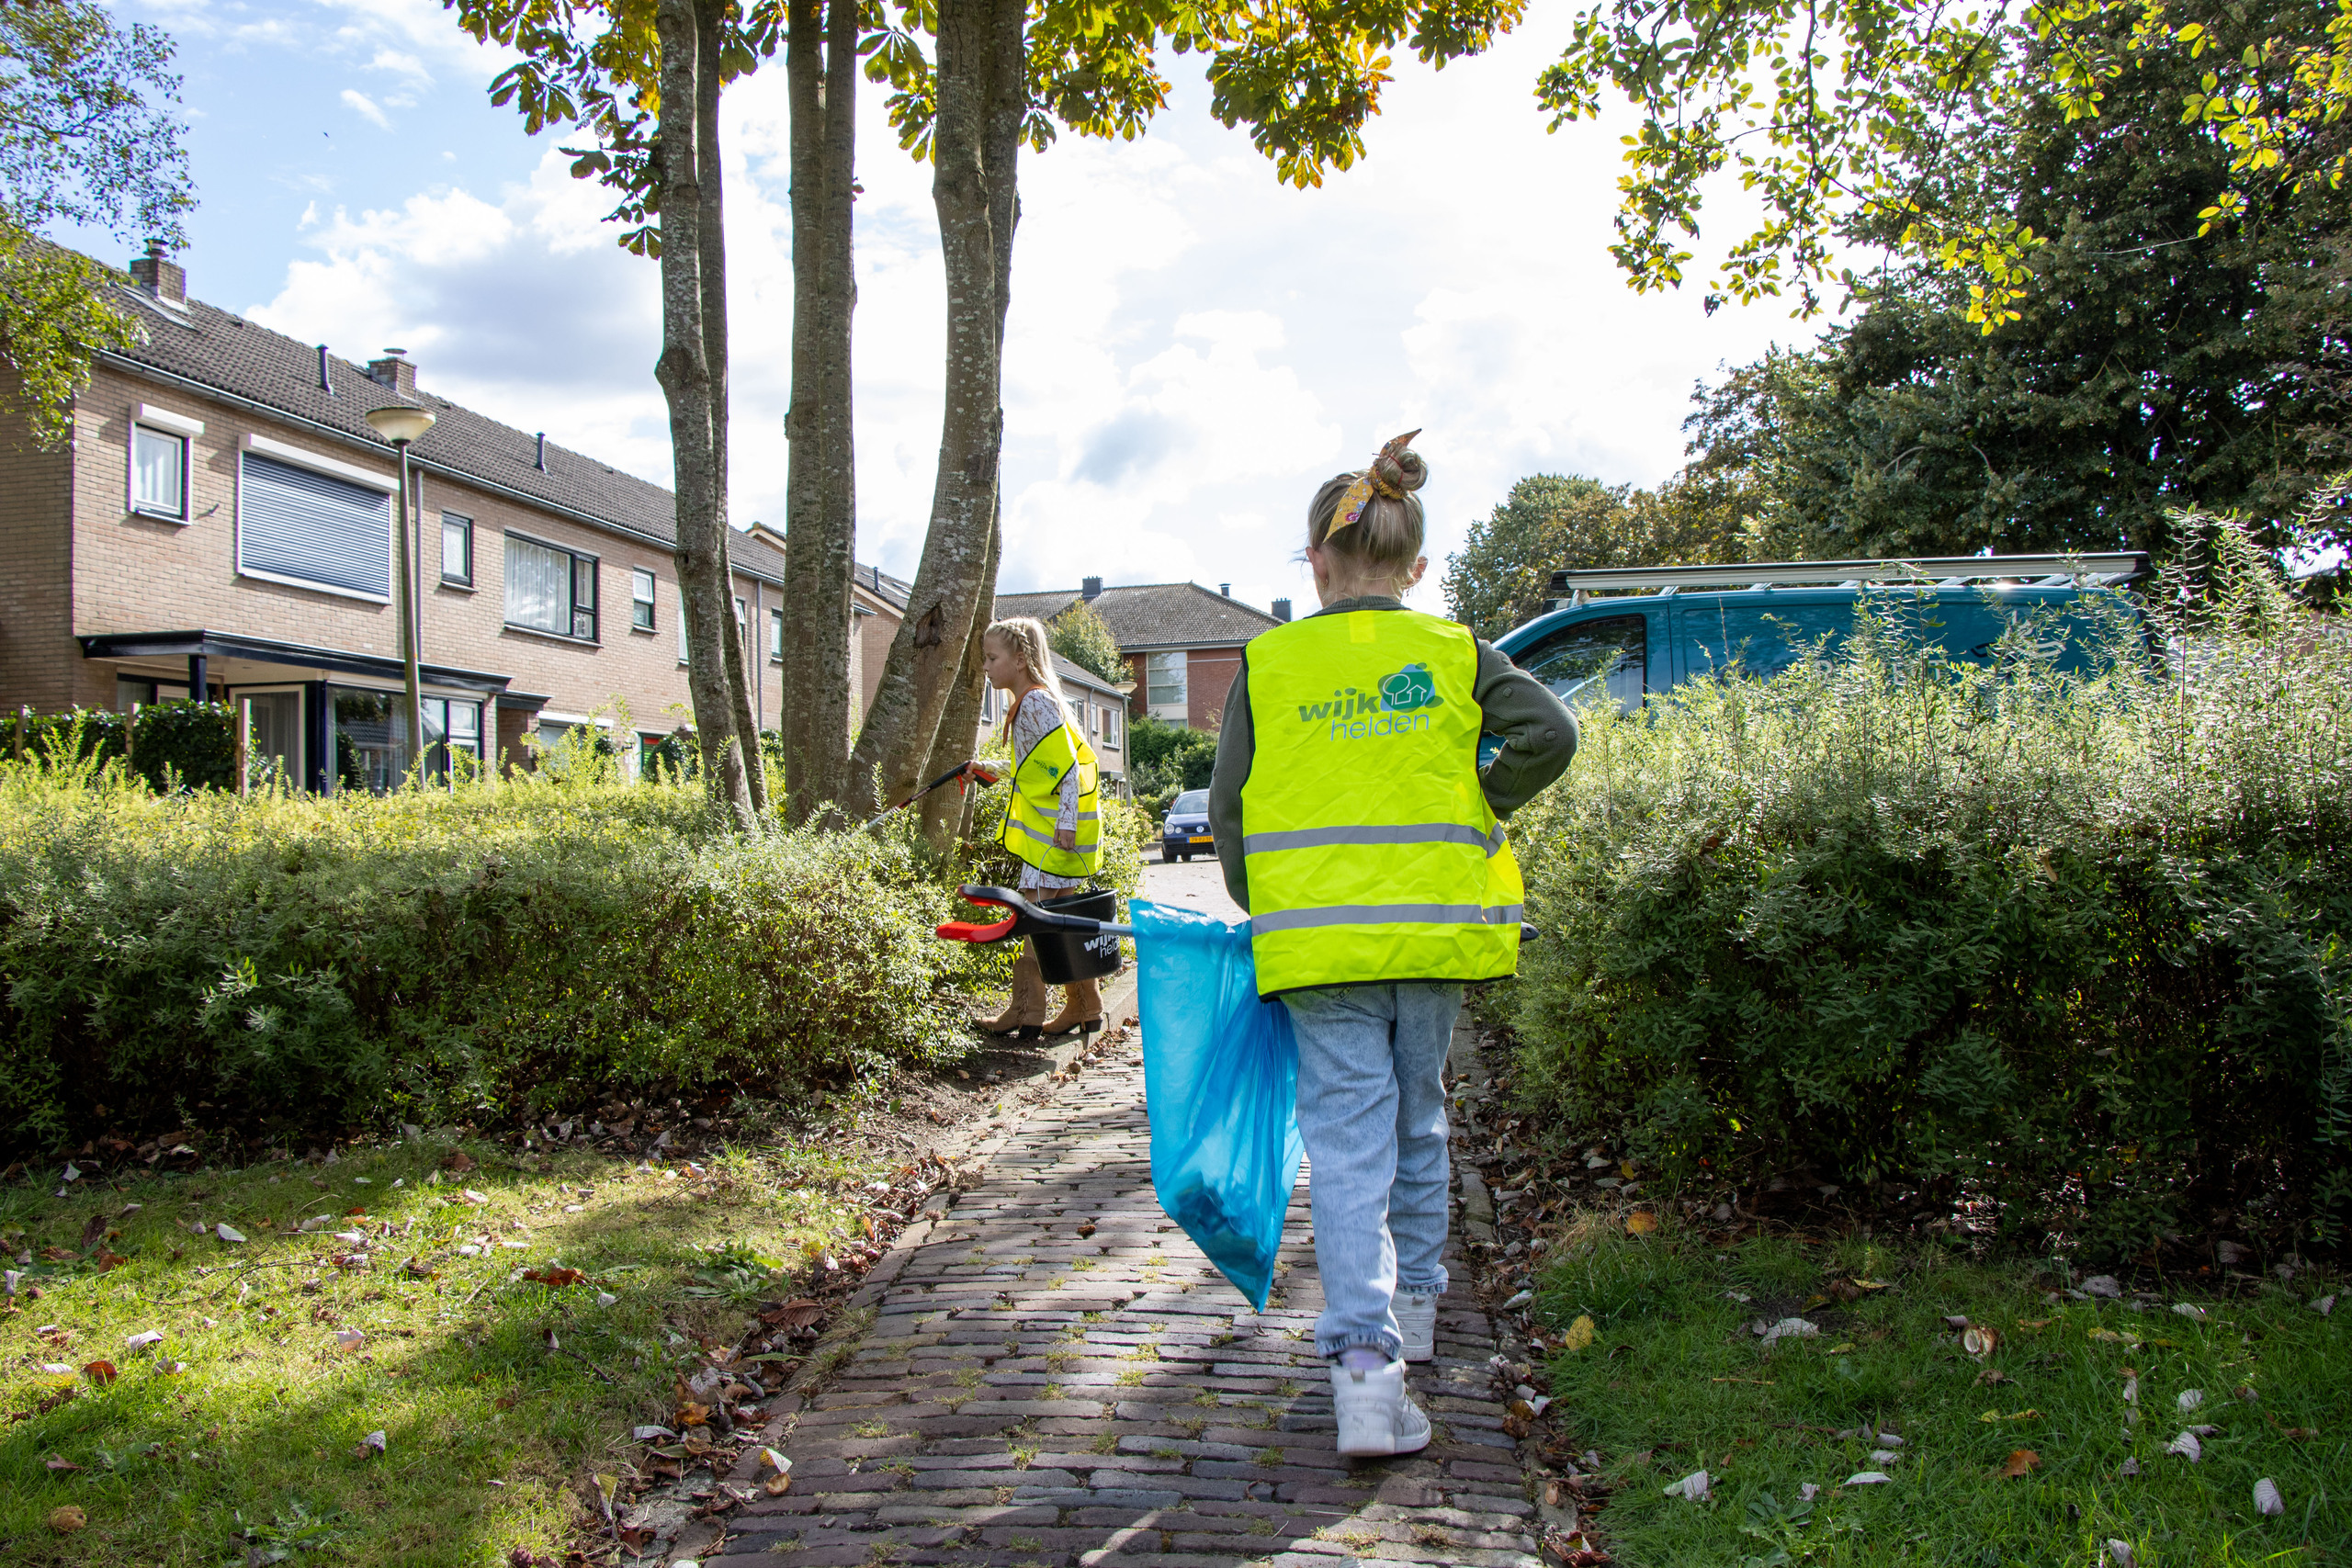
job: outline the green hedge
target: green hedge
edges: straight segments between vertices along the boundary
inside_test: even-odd
[[[2345,623],[2301,613],[2234,536],[2222,535],[2222,602],[2153,626],[2174,668],[2154,667],[2136,626],[2119,626],[2098,674],[2063,677],[2028,650],[1993,668],[1951,667],[1919,655],[1898,617],[1866,628],[1841,658],[1805,662],[1767,683],[1732,679],[1688,686],[1626,718],[1594,717],[1568,778],[1512,823],[1543,941],[1527,950],[1520,978],[1490,999],[1516,1029],[1529,1096],[1564,1145],[1609,1140],[1684,1186],[1800,1172],[1927,1208],[1985,1199],[2008,1230],[2109,1258],[2223,1222],[2274,1241],[2334,1237],[2352,1191],[2352,641]]]
[[[156,790],[232,787],[235,780],[235,710],[229,705],[180,700],[141,706],[134,731],[129,716],[107,710],[75,709],[62,715],[26,716],[19,726],[11,720],[9,750],[35,761],[46,758],[102,762],[124,756],[127,738],[132,771]]]
[[[946,989],[968,977],[970,956],[930,936],[954,900],[922,875],[904,840],[808,832],[741,840],[715,829],[696,791],[614,783],[613,772],[370,797],[158,795],[116,774],[26,763],[0,769],[0,1136],[17,1153],[50,1149],[108,1131],[232,1125],[259,1135],[572,1103],[604,1093],[849,1084],[899,1064],[941,1060],[966,1048]]]

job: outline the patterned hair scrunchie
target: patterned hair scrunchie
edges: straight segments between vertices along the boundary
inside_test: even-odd
[[[1409,442],[1422,433],[1418,429],[1395,437],[1384,445],[1373,462],[1355,479],[1341,499],[1324,537],[1325,544],[1337,533],[1358,523],[1374,491],[1386,499],[1400,500],[1408,492],[1380,471],[1384,466],[1399,468],[1397,459],[1405,451]]]

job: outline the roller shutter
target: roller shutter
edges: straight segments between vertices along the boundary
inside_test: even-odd
[[[240,570],[384,599],[390,597],[391,498],[388,493],[249,452],[243,455],[239,504],[238,547]]]

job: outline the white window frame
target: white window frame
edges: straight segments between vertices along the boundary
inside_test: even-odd
[[[1145,672],[1147,710],[1152,716],[1181,725],[1187,723],[1189,716],[1189,671],[1188,649],[1170,649],[1146,653]],[[1156,700],[1155,692],[1167,689],[1167,682],[1155,680],[1155,671],[1165,672],[1172,669],[1174,697],[1168,701]]]
[[[238,448],[384,492],[389,511],[398,508],[398,479],[249,432],[240,437]],[[241,540],[236,541],[232,557],[238,577],[288,585],[311,592],[379,604],[391,604],[394,597],[389,592],[380,595],[244,566]],[[387,529],[387,581],[398,583],[401,565],[397,558],[398,519],[395,514]],[[240,529],[243,513],[243,464],[236,464],[235,510]]]
[[[630,623],[632,630],[651,633],[658,629],[658,574],[650,569],[631,568],[631,605]],[[640,605],[644,608],[643,620],[639,620],[638,610]]]
[[[205,423],[141,402],[136,406],[126,450],[126,506],[132,515],[186,525],[192,517],[193,439],[204,434]],[[177,441],[179,448],[180,505],[176,513],[141,502],[137,493],[138,475],[137,447],[141,431]]]
[[[308,752],[311,712],[307,687],[303,684],[280,682],[251,685],[235,685],[228,688],[228,701],[240,721],[247,716],[242,699],[254,697],[292,694],[301,699],[298,706],[299,718],[294,741],[295,764],[291,770],[298,790],[307,790],[311,773]]]
[[[1120,724],[1123,709],[1119,704],[1103,706],[1101,715],[1102,726],[1102,733],[1105,747],[1111,749],[1121,749]]]
[[[783,661],[784,612],[780,605],[769,608],[769,640],[768,660],[771,664],[781,665]]]

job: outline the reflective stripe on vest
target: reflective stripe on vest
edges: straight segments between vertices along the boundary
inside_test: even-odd
[[[1093,875],[1100,868],[1099,774],[1095,754],[1068,721],[1039,739],[1018,764],[999,842],[1024,863],[1051,874],[1074,877]],[[1075,850],[1061,850],[1054,841],[1060,811],[1062,780],[1074,766],[1079,772],[1080,783]]]
[[[1246,652],[1255,754],[1241,795],[1253,948],[1261,996],[1309,987],[1385,981],[1479,981],[1515,972],[1523,894],[1517,865],[1476,775],[1480,715],[1474,697],[1477,648],[1465,627],[1413,611],[1364,611],[1311,617],[1261,633]]]

